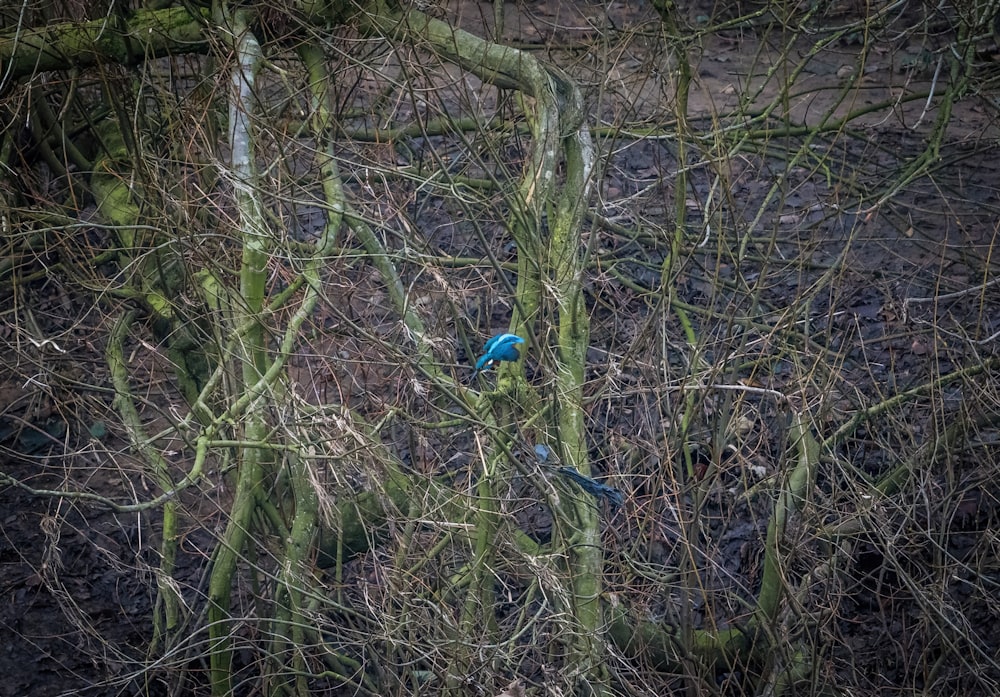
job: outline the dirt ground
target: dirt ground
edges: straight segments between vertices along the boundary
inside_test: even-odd
[[[781,232],[769,254],[797,262],[773,267],[760,299],[774,306],[832,266],[839,268],[836,292],[817,296],[812,305],[814,332],[829,337],[844,357],[842,411],[827,414],[833,424],[865,397],[893,394],[965,364],[972,355],[993,356],[1000,323],[1000,296],[991,284],[943,303],[925,300],[977,287],[993,278],[993,253],[1000,208],[1000,169],[996,109],[973,97],[957,102],[933,176],[917,178],[880,205],[856,206],[858,191],[893,176],[907,159],[918,154],[938,112],[919,99],[878,110],[816,141],[828,170],[806,162],[787,169],[780,157],[737,157],[729,164],[733,183],[725,196],[715,191],[710,171],[693,167],[689,220],[698,229],[709,200],[724,201],[724,219],[749,225],[777,181],[785,193],[765,211]],[[156,597],[157,513],[113,513],[93,501],[38,496],[0,481],[0,696],[167,694],[172,690],[138,671],[147,662],[153,605]],[[78,483],[118,501],[150,497],[154,485],[128,466],[127,440],[115,425],[98,317],[88,299],[68,296],[58,284],[37,282],[28,289],[28,300],[45,335],[62,337],[62,344],[19,351],[19,363],[0,372],[0,471],[36,489],[69,489]],[[649,7],[638,3],[587,4],[550,0],[509,6],[504,37],[545,54],[572,73],[593,80],[598,68],[589,60],[604,31],[636,33],[610,69],[621,91],[591,96],[595,121],[640,123],[673,118],[661,84],[649,78],[647,68],[659,59],[648,54],[642,32],[656,32],[657,22]],[[913,629],[927,624],[928,612],[902,572],[888,564],[878,545],[861,545],[855,556],[858,584],[842,597],[831,632],[842,640],[827,658],[833,669],[867,676],[870,694],[891,694],[902,683],[916,689],[928,648]],[[836,42],[803,71],[786,122],[810,123],[829,111],[831,121],[864,99],[873,104],[934,86],[934,67],[913,67],[933,46],[911,34],[879,47],[862,63],[857,42]],[[704,38],[691,100],[692,120],[704,125],[752,92],[763,105],[777,92],[765,75],[782,37],[735,29]],[[649,220],[669,228],[672,214],[662,174],[677,162],[673,142],[636,138],[622,132],[611,146],[594,209],[621,224]],[[1000,483],[983,479],[978,465],[998,455],[993,443],[958,455],[957,473],[968,480],[957,500],[928,498],[923,511],[949,558],[983,562],[983,547],[996,537]],[[217,519],[203,501],[187,520],[175,579],[198,600]],[[979,586],[960,584],[948,591],[965,613],[955,622],[975,635],[983,656],[1000,656],[1000,618],[994,598],[977,596]],[[636,339],[613,311],[617,291],[598,278],[595,294],[605,298],[592,308],[595,354],[628,352]],[[723,570],[748,575],[762,523],[749,509],[717,542]],[[685,298],[694,303],[713,295],[708,280],[755,273],[750,262],[745,269],[718,266],[708,274],[688,273],[678,280]],[[148,418],[180,403],[158,366],[142,364],[149,371]],[[877,473],[891,466],[890,454],[859,437],[847,456],[863,470]],[[493,8],[485,2],[441,6],[469,30],[480,33]],[[612,441],[631,427],[611,404],[604,415],[595,406],[596,438]],[[955,694],[982,694],[990,680],[969,680],[958,665],[950,682]],[[936,550],[908,545],[904,529],[898,541],[915,567],[934,565]],[[870,88],[843,102],[838,87],[858,69]],[[63,378],[60,384],[31,383],[34,368],[25,355]],[[715,13],[706,5],[688,12],[696,25]],[[974,572],[1000,582],[995,560]],[[0,340],[13,347],[17,334],[0,324]],[[180,446],[168,455],[182,469],[186,451]],[[765,388],[781,386],[782,374],[776,369]],[[644,273],[638,265],[629,274],[641,282]],[[648,272],[651,285],[659,273],[654,262]],[[635,258],[657,256],[637,248]],[[940,642],[953,637],[943,627]]]

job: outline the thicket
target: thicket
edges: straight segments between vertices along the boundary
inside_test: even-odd
[[[1,497],[27,494],[41,506],[45,546],[28,550],[6,535],[99,666],[91,687],[134,694],[756,694],[995,694],[1000,687],[997,624],[997,304],[992,273],[998,202],[990,156],[996,152],[996,1],[844,7],[830,3],[563,5],[445,3],[157,4],[134,10],[50,2],[0,10],[0,67],[3,341],[8,354],[0,387]],[[114,521],[130,555],[107,559],[154,599],[141,647],[116,642],[80,607],[61,532],[77,520]],[[524,338],[519,360],[474,377],[471,369],[487,338],[505,331]]]

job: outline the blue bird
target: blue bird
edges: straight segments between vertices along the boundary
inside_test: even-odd
[[[488,340],[484,347],[484,354],[477,360],[473,374],[473,379],[479,373],[493,367],[496,363],[504,361],[510,362],[517,361],[520,356],[517,345],[525,343],[524,339],[514,334],[504,333],[495,336]]]
[[[600,483],[592,478],[582,474],[576,468],[567,466],[560,466],[557,471],[578,484],[586,492],[599,499],[603,498],[607,500],[613,509],[618,509],[624,504],[624,496],[620,491],[614,488]]]

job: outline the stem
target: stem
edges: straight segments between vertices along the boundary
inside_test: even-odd
[[[163,492],[173,491],[174,485],[169,473],[169,465],[145,434],[139,414],[132,399],[128,376],[128,368],[124,357],[123,344],[136,313],[129,310],[118,319],[111,331],[106,352],[107,361],[116,392],[115,403],[128,433],[133,448],[142,455],[152,471],[154,480]],[[155,653],[160,640],[169,640],[169,636],[178,626],[180,604],[175,585],[170,582],[175,568],[178,536],[177,521],[177,503],[172,500],[166,500],[162,509],[162,536],[160,548],[161,558],[157,576],[158,594],[153,618],[154,630],[148,651],[150,655]]]
[[[247,12],[238,11],[232,15],[231,27],[238,62],[233,71],[229,119],[229,143],[232,154],[231,174],[241,218],[243,253],[240,276],[241,303],[233,303],[233,326],[249,325],[237,350],[242,350],[242,392],[252,405],[258,403],[262,394],[253,390],[268,371],[264,329],[260,316],[263,306],[270,237],[265,226],[261,205],[256,193],[256,172],[250,122],[255,106],[253,87],[261,56],[260,47],[247,25]],[[209,582],[209,605],[208,612],[212,693],[217,697],[228,697],[231,693],[232,652],[229,637],[229,616],[232,582],[238,560],[243,552],[263,478],[263,454],[260,449],[252,447],[238,450],[240,459],[234,500],[227,525],[216,551]],[[264,440],[268,433],[266,410],[248,408],[244,420],[244,437],[249,441]]]

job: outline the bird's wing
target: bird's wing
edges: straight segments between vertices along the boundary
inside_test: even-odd
[[[492,350],[498,343],[504,335],[503,334],[499,334],[492,337],[485,343],[484,348],[484,353],[488,355]]]
[[[524,343],[524,339],[514,334],[505,333],[496,336],[486,343],[486,350],[488,352],[492,349],[505,345]]]
[[[515,344],[505,344],[494,348],[491,355],[494,355],[497,360],[513,362],[518,360],[520,356],[519,352]]]

